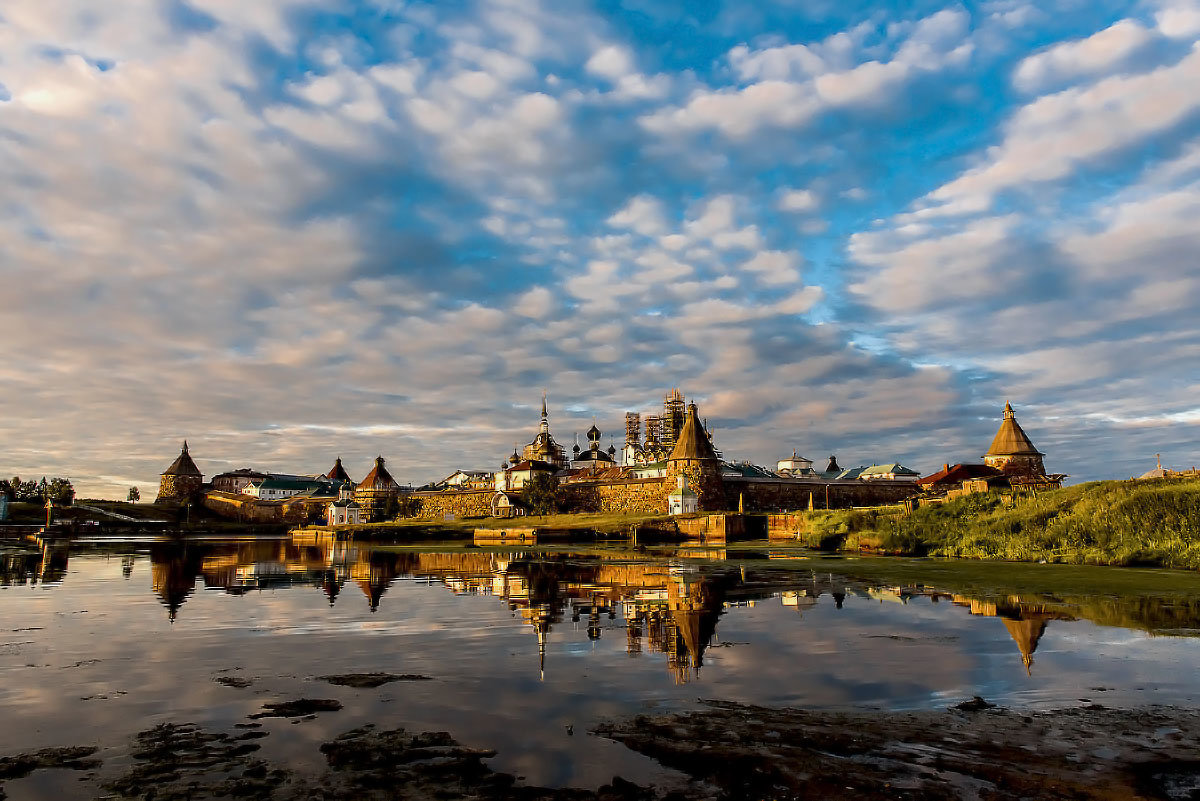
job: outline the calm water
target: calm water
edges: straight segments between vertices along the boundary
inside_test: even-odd
[[[338,698],[345,708],[310,720],[265,719],[263,757],[318,768],[318,744],[362,723],[448,731],[469,745],[499,749],[490,765],[538,784],[596,786],[619,774],[636,781],[670,781],[672,774],[620,745],[586,734],[597,722],[653,709],[687,708],[703,698],[810,707],[938,708],[976,694],[1009,706],[1077,705],[1082,698],[1109,705],[1168,703],[1194,706],[1200,695],[1200,638],[1192,604],[1151,599],[998,595],[968,598],[937,587],[882,586],[827,572],[784,570],[763,551],[722,562],[722,552],[645,554],[450,549],[442,552],[285,540],[98,544],[36,552],[0,551],[0,756],[52,745],[98,744],[105,762],[101,779],[125,768],[130,736],[161,722],[192,722],[230,729],[268,702],[304,698]],[[5,785],[10,798],[94,796],[70,771],[41,771]],[[426,675],[433,679],[361,689],[330,685],[320,675],[375,671]],[[247,688],[223,686],[221,676],[248,679]]]

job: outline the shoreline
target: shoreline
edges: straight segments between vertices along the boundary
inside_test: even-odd
[[[78,744],[23,754],[0,755],[0,789],[47,768],[77,770],[83,790],[123,798],[179,799],[222,795],[274,801],[295,801],[316,797],[339,801],[364,798],[524,799],[528,801],[731,801],[742,798],[971,799],[1185,799],[1200,788],[1200,709],[1177,706],[1106,707],[1096,704],[1035,711],[992,706],[977,699],[942,710],[903,712],[863,709],[819,711],[708,700],[697,710],[648,715],[594,725],[586,734],[615,741],[686,778],[663,786],[636,784],[616,776],[600,787],[542,787],[523,784],[518,776],[492,769],[487,763],[504,744],[468,748],[455,739],[456,732],[408,731],[391,718],[386,729],[376,723],[350,729],[315,747],[304,769],[262,760],[259,742],[272,734],[256,720],[208,728],[185,722],[162,722],[135,735],[125,758],[115,743]],[[341,704],[300,699],[274,706],[300,726],[315,715],[336,715]],[[104,771],[105,759],[124,773]]]

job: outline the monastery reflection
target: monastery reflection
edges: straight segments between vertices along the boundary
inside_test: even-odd
[[[564,625],[582,629],[593,642],[619,631],[629,658],[661,654],[674,681],[685,682],[699,675],[725,609],[778,597],[782,605],[802,617],[827,597],[840,610],[848,596],[876,604],[949,601],[977,616],[998,618],[1015,645],[1025,671],[1032,676],[1035,652],[1050,622],[1086,619],[1100,625],[1139,629],[1155,634],[1195,636],[1200,630],[1200,599],[1160,597],[973,595],[953,594],[921,585],[892,586],[830,574],[764,569],[747,577],[745,569],[722,562],[720,556],[743,560],[746,554],[704,548],[689,560],[681,550],[663,558],[616,552],[599,554],[518,550],[502,552],[475,549],[441,552],[400,550],[315,535],[305,539],[253,539],[217,542],[156,542],[138,549],[149,554],[152,589],[173,623],[201,581],[204,589],[234,594],[286,586],[319,588],[330,606],[357,601],[374,613],[397,578],[405,577],[440,583],[455,593],[496,597],[522,619],[536,638],[539,671],[545,675],[548,643]],[[67,576],[68,548],[51,542],[39,547],[0,550],[0,586],[58,584]],[[127,551],[107,551],[120,559],[121,575],[131,577],[137,559]],[[353,592],[343,601],[347,585],[362,593]]]
[[[1042,602],[1022,601],[1019,596],[1009,596],[999,599],[981,599],[955,595],[952,599],[955,604],[969,608],[971,614],[989,617],[999,617],[1017,646],[1027,673],[1032,676],[1033,655],[1050,620],[1075,621],[1076,617],[1060,609],[1055,609]]]

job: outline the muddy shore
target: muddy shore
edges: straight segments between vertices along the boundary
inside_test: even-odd
[[[669,787],[639,786],[618,777],[597,790],[525,786],[515,776],[492,770],[485,761],[497,752],[462,746],[450,733],[357,727],[321,745],[306,769],[266,763],[257,752],[265,732],[245,730],[258,724],[240,723],[230,731],[212,731],[187,723],[162,724],[140,733],[129,747],[133,766],[117,777],[102,778],[92,745],[0,757],[0,779],[16,780],[38,769],[69,769],[82,772],[81,781],[95,783],[95,796],[163,801],[209,798],[239,798],[284,801],[303,799],[517,799],[553,801],[691,801],[701,799],[1186,799],[1200,797],[1200,710],[1160,706],[1116,710],[1090,703],[1070,709],[1023,712],[976,702],[941,711],[889,712],[864,710],[835,712],[753,706],[709,700],[699,710],[636,718],[599,725],[588,734],[614,740],[690,777],[685,784]]]

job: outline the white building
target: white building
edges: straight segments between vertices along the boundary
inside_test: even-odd
[[[361,509],[358,503],[353,500],[352,490],[344,486],[339,493],[338,499],[330,503],[327,509],[327,525],[336,525],[359,524],[361,520]]]
[[[668,511],[669,515],[691,514],[696,512],[698,508],[698,497],[695,492],[690,489],[684,476],[680,475],[677,479],[677,488],[668,497]]]
[[[782,459],[777,462],[776,471],[779,475],[790,476],[815,475],[812,467],[813,462],[803,457],[799,457],[795,449],[791,458]]]

